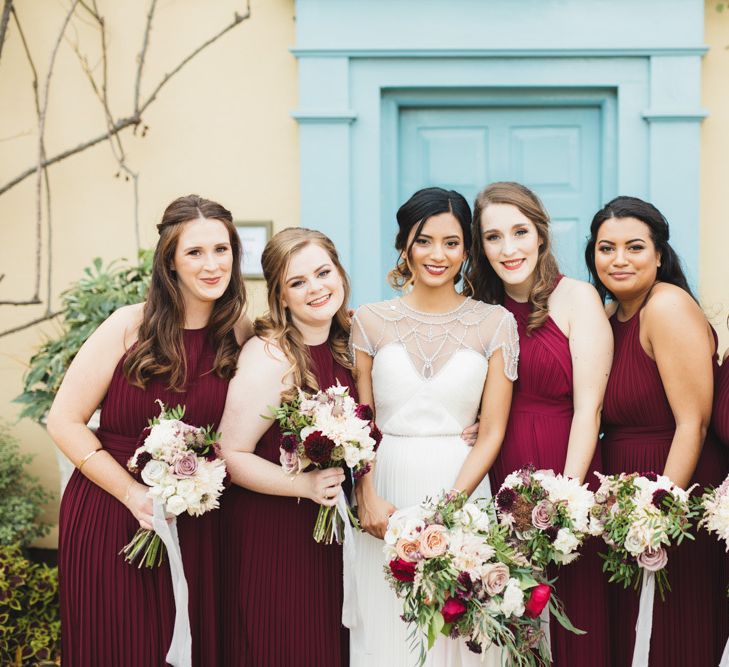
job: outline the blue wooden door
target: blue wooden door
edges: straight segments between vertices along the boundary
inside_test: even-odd
[[[583,255],[584,245],[591,218],[601,205],[601,113],[598,107],[570,107],[402,108],[399,120],[399,199],[401,203],[419,188],[436,185],[461,192],[472,205],[478,191],[490,182],[506,180],[521,182],[535,191],[543,201],[551,217],[554,245],[562,272],[570,276],[586,278]]]

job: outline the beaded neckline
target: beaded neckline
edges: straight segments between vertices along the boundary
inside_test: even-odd
[[[442,317],[449,316],[459,312],[465,305],[471,301],[471,297],[467,297],[455,308],[451,310],[442,312],[427,312],[416,310],[403,301],[401,296],[397,300],[403,307],[412,313],[423,316]]]

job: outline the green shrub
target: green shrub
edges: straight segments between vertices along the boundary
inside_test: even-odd
[[[35,665],[40,662],[50,661],[57,662],[60,658],[60,616],[58,600],[58,579],[57,568],[52,568],[44,564],[34,564],[24,557],[20,545],[0,546],[0,664],[5,666],[20,667]]]
[[[44,506],[52,497],[38,482],[35,478],[26,473],[25,466],[31,462],[32,456],[19,454],[19,443],[12,435],[8,424],[0,421],[0,545],[10,545],[16,543],[26,545],[48,533],[50,526],[40,521]]]
[[[61,335],[45,342],[31,359],[24,380],[24,391],[13,400],[24,405],[20,417],[27,417],[40,422],[47,413],[69,365],[82,345],[98,326],[113,312],[123,306],[142,302],[146,297],[151,274],[152,250],[140,251],[138,266],[130,266],[117,260],[104,267],[100,258],[94,259],[92,267],[85,268],[83,277],[61,294],[63,322]]]

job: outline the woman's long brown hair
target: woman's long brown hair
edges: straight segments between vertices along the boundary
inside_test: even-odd
[[[291,365],[284,378],[291,376],[293,386],[282,393],[282,401],[289,401],[297,396],[297,387],[308,390],[316,390],[320,388],[311,367],[310,357],[301,333],[294,324],[288,311],[283,302],[283,289],[289,264],[295,254],[310,244],[318,245],[326,251],[342,278],[344,290],[343,303],[333,318],[328,339],[329,346],[336,361],[345,368],[353,368],[348,346],[351,323],[348,308],[350,289],[348,277],[341,264],[335,247],[331,240],[321,232],[304,228],[288,228],[276,234],[268,243],[263,252],[261,261],[268,292],[268,312],[254,322],[254,333],[267,342],[280,348]]]
[[[542,203],[535,193],[523,185],[513,182],[496,182],[489,185],[478,194],[475,201],[472,228],[473,242],[471,246],[470,265],[466,276],[464,293],[487,303],[503,304],[505,293],[503,283],[494,270],[485,255],[481,227],[482,212],[491,204],[509,204],[514,206],[535,225],[540,243],[537,262],[534,272],[535,280],[528,298],[531,311],[527,323],[527,333],[531,333],[543,325],[549,316],[548,300],[556,285],[559,268],[551,249],[551,239],[549,229],[549,217]]]
[[[242,249],[239,236],[232,221],[232,214],[220,204],[193,194],[175,199],[166,209],[158,226],[159,238],[154,254],[151,282],[136,343],[129,352],[123,364],[123,373],[130,383],[141,388],[153,377],[164,376],[168,378],[169,387],[175,391],[184,391],[187,378],[187,368],[183,337],[185,318],[184,300],[174,271],[172,267],[177,244],[185,223],[202,218],[218,220],[226,227],[230,239],[233,261],[229,285],[221,297],[215,302],[208,324],[208,335],[216,353],[212,370],[218,377],[229,379],[234,375],[240,347],[235,335],[235,326],[244,311],[246,298],[240,267]]]

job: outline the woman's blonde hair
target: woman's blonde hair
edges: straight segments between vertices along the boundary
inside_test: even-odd
[[[473,227],[470,263],[465,284],[464,294],[488,303],[503,304],[505,293],[503,283],[494,270],[485,255],[481,227],[482,212],[491,204],[508,204],[514,206],[535,225],[539,240],[538,258],[534,272],[535,279],[528,298],[531,311],[527,323],[527,333],[531,333],[543,325],[549,317],[548,302],[549,297],[554,290],[559,272],[557,261],[552,252],[549,225],[549,217],[542,203],[536,194],[525,186],[515,182],[496,182],[487,186],[477,195],[474,206]]]
[[[264,249],[261,261],[268,292],[268,312],[254,322],[254,333],[267,342],[279,347],[291,365],[284,378],[291,376],[293,386],[282,392],[282,401],[289,401],[297,396],[297,387],[307,390],[316,390],[320,388],[311,367],[310,357],[301,333],[293,323],[290,313],[284,304],[283,293],[287,271],[292,257],[308,245],[317,245],[326,251],[342,279],[344,296],[342,305],[334,316],[330,330],[328,342],[335,360],[342,366],[351,370],[353,366],[348,347],[351,322],[348,307],[350,292],[349,279],[340,262],[337,251],[332,241],[321,232],[304,228],[288,228],[273,236]]]

